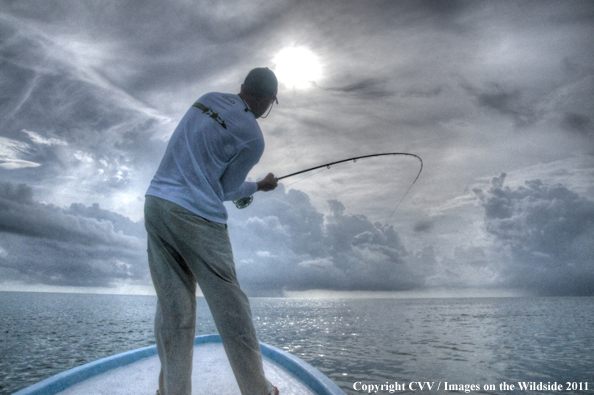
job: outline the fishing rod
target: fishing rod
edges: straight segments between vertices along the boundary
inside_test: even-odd
[[[393,155],[397,155],[412,156],[418,159],[421,163],[421,167],[418,174],[413,183],[414,184],[420,175],[423,165],[422,159],[418,156],[414,154],[408,153],[384,153],[376,154],[354,157],[321,165],[293,173],[277,178],[278,181],[287,178],[294,176],[311,171],[326,167],[329,168],[334,165],[351,161],[355,162],[360,159],[383,156]]]
[[[418,173],[414,180],[398,203],[388,219],[390,219],[400,204],[407,195],[418,179],[423,169],[423,161],[419,156],[414,154],[401,152],[391,152],[387,153],[383,153],[360,156],[350,158],[332,162],[310,168],[296,172],[277,178],[278,181],[301,174],[316,170],[326,168],[330,170],[331,166],[352,161],[354,163],[358,160],[367,158],[385,156],[409,156],[417,158],[420,162],[420,168]],[[253,196],[238,199],[233,201],[237,208],[242,209],[248,206],[253,200]]]

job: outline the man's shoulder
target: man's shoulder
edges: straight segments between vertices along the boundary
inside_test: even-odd
[[[200,97],[192,106],[198,108],[202,113],[207,115],[217,121],[223,128],[247,139],[262,138],[260,128],[252,113],[247,111],[245,105],[240,97],[236,94],[217,92],[209,92]]]
[[[234,118],[238,117],[242,118],[244,107],[241,99],[238,95],[234,94],[218,92],[210,92],[200,97],[192,106],[200,109],[204,112],[211,112]]]
[[[237,94],[233,94],[220,92],[210,92],[201,96],[196,102],[200,102],[217,103],[217,102],[224,103],[230,105],[236,105],[242,102]]]

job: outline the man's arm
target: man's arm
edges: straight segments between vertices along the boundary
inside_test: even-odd
[[[258,161],[263,150],[263,145],[260,149],[260,153],[256,152],[255,155],[252,149],[245,148],[241,149],[234,159],[229,164],[220,179],[224,194],[224,200],[233,200],[242,198],[251,195],[257,191],[257,186],[255,182],[249,182],[245,181],[247,175],[252,168]]]

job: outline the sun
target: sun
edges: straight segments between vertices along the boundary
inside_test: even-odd
[[[279,52],[273,60],[275,67],[275,72],[279,81],[289,88],[294,89],[304,89],[312,86],[321,76],[321,65],[316,55],[311,51],[304,47],[287,47]]]

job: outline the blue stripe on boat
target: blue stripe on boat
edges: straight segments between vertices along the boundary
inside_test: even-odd
[[[157,346],[149,346],[101,359],[60,373],[15,393],[12,395],[54,395],[78,383],[106,372],[157,354]],[[262,354],[284,368],[307,385],[316,393],[320,395],[346,395],[343,391],[332,381],[312,366],[291,354],[264,343],[260,343]],[[223,343],[219,335],[202,335],[195,338],[195,345],[207,343]]]

